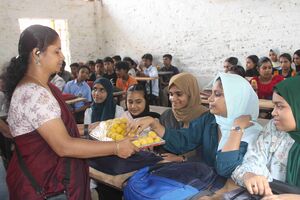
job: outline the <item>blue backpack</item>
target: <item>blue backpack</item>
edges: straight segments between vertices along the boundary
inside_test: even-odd
[[[211,194],[215,191],[222,188],[226,182],[225,178],[218,176],[212,168],[203,163],[195,162],[187,162],[183,163],[170,163],[158,164],[153,167],[146,167],[138,171],[128,180],[127,184],[124,188],[124,196],[125,200],[171,200],[192,199],[196,196],[198,197]]]

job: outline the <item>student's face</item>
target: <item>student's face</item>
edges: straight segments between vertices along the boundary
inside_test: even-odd
[[[75,75],[76,78],[78,72],[78,68],[76,66],[72,66],[70,67],[71,69],[71,74]]]
[[[89,65],[90,70],[91,72],[95,72],[95,65]]]
[[[104,62],[104,67],[106,71],[112,72],[114,69],[114,64],[110,62]]]
[[[269,58],[270,58],[272,62],[277,62],[278,58],[277,60],[277,54],[272,51],[270,51],[269,54]]]
[[[166,67],[167,66],[171,65],[171,60],[167,57],[163,57],[163,63]]]
[[[208,99],[210,112],[213,114],[225,117],[227,117],[227,109],[224,94],[223,87],[222,89],[220,81],[217,81],[213,86],[212,90],[212,94],[211,95]]]
[[[188,95],[179,89],[176,85],[172,85],[169,90],[169,99],[172,105],[172,108],[175,109],[180,109],[184,108],[188,105],[189,97]]]
[[[77,75],[78,80],[83,81],[87,80],[89,77],[89,70],[85,68],[81,68],[79,72],[78,73],[78,77]]]
[[[122,78],[127,77],[125,76],[129,73],[123,69],[116,69],[116,73],[118,77],[118,78]]]
[[[246,69],[248,70],[249,69],[253,69],[255,66],[254,62],[250,59],[248,57],[246,60]]]
[[[45,68],[46,68],[50,75],[51,74],[59,72],[62,66],[63,60],[64,60],[64,56],[61,50],[61,43],[59,37],[55,42],[47,47],[46,51],[40,53],[38,57],[42,66]]]
[[[228,62],[226,60],[224,63],[224,72],[227,73],[230,69],[232,66],[233,65]]]
[[[92,92],[92,96],[95,103],[102,103],[106,100],[107,96],[107,92],[105,88],[104,88],[102,84],[98,83],[96,83],[93,87]]]
[[[272,64],[269,62],[265,62],[267,63],[263,63],[259,68],[259,73],[262,78],[267,79],[272,79]]]
[[[291,63],[288,59],[284,57],[280,57],[279,62],[280,60],[280,65],[282,69],[287,70],[291,68]]]
[[[147,68],[152,65],[152,61],[147,59],[142,59],[143,66],[147,67]]]
[[[103,64],[99,63],[98,62],[95,66],[95,72],[98,74],[102,74],[104,72],[104,68]]]
[[[296,66],[300,65],[300,57],[296,54],[294,54],[293,58],[293,62],[296,64],[294,65],[298,65]]]
[[[274,119],[274,123],[276,127],[279,131],[286,131],[284,132],[292,131],[296,129],[296,124],[295,119],[292,112],[291,108],[284,98],[279,95],[275,92],[274,91],[272,100],[274,104],[274,108],[272,112],[272,115]]]
[[[130,115],[136,116],[142,113],[145,109],[146,105],[146,101],[144,97],[144,93],[141,91],[134,91],[132,92],[128,91],[127,94],[127,105],[128,111],[132,114]]]

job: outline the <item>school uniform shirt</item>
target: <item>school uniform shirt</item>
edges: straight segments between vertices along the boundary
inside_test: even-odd
[[[109,74],[105,73],[103,76],[105,78],[106,78],[111,81],[111,82],[115,87],[116,84],[117,76],[115,72],[111,73],[113,74]]]
[[[250,80],[250,84],[252,80],[256,80],[257,84],[257,94],[260,100],[261,99],[272,99],[273,91],[274,86],[281,81],[285,79],[280,75],[273,75],[271,82],[267,84],[261,83],[258,77],[254,77]]]
[[[137,82],[135,78],[131,76],[129,76],[128,80],[124,83],[122,78],[118,78],[116,83],[116,87],[126,92],[130,86],[133,86],[131,85],[137,84]]]
[[[157,68],[151,65],[151,66],[144,70],[144,74],[150,77],[158,77],[158,73]],[[152,94],[155,96],[159,96],[159,85],[158,87],[159,80],[157,79],[151,81],[152,83]],[[150,87],[148,82],[147,85],[147,92],[150,93]]]
[[[289,134],[283,131],[277,130],[274,124],[273,118],[264,128],[259,137],[255,145],[251,146],[247,152],[241,165],[237,167],[234,171],[232,175],[232,179],[239,185],[244,186],[243,176],[247,172],[256,173],[254,174],[265,176],[270,183],[274,179],[279,180],[285,182],[286,180],[288,155],[291,148],[295,141],[291,138]]]
[[[64,79],[58,75],[56,74],[50,82],[56,86],[56,87],[60,89],[60,91],[64,91],[63,90],[65,83]]]
[[[91,102],[92,100],[91,94],[91,90],[90,86],[84,81],[80,82],[78,82],[77,79],[70,81],[66,84],[64,88],[63,93],[67,93],[72,94],[76,96],[86,98],[88,102]],[[78,109],[84,106],[86,104],[83,102],[77,102],[79,103],[75,103],[74,106],[75,109]]]
[[[283,77],[286,78],[292,77],[296,76],[296,71],[294,69],[290,69],[287,75],[288,76]],[[282,70],[283,69],[279,70],[279,73],[282,77],[283,75],[282,74]]]

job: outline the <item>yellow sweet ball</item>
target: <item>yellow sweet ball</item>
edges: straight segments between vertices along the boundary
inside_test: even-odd
[[[153,138],[156,137],[157,137],[157,135],[154,131],[150,131],[148,134],[148,136]]]
[[[124,136],[119,134],[116,134],[115,139],[117,141],[124,139]]]
[[[153,141],[156,143],[161,141],[162,140],[158,137],[154,137],[156,138],[153,138]]]
[[[139,141],[141,145],[147,145],[147,139],[145,138],[140,138]]]
[[[123,129],[119,126],[117,126],[116,130],[116,134],[117,132],[118,134],[122,133]]]
[[[147,144],[152,144],[154,141],[152,137],[148,137],[146,138]]]
[[[135,146],[140,147],[141,145],[139,141],[137,140],[136,140],[132,142]]]

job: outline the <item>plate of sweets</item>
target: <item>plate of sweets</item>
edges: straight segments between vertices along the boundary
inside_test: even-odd
[[[132,142],[137,147],[142,149],[165,144],[165,141],[156,134],[155,132],[148,129],[143,130],[139,135],[136,134],[136,130],[128,133],[126,131],[128,122],[128,118],[116,118],[109,120],[100,122],[98,126],[94,129],[91,131],[90,135],[91,137],[100,141],[118,141],[122,140],[126,137],[130,137],[135,138]]]

